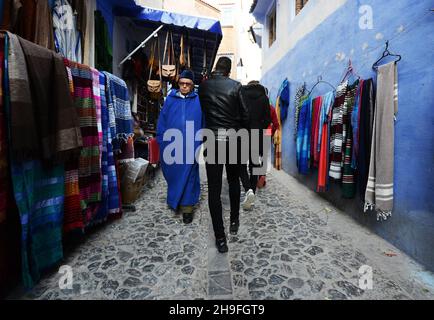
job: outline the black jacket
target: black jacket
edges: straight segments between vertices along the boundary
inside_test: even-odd
[[[249,115],[249,123],[250,129],[267,129],[271,123],[271,119],[270,104],[269,100],[267,96],[265,88],[259,84],[250,84],[252,85],[243,86],[241,91],[241,95],[243,103],[248,107]]]
[[[200,85],[199,90],[199,96],[202,109],[205,119],[205,127],[212,130],[217,133],[219,129],[233,129],[237,130],[243,128],[249,128],[249,117],[247,107],[241,102],[241,93],[242,85],[238,82],[229,78],[218,72],[214,72],[211,77]]]

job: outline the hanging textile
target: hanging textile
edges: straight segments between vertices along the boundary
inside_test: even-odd
[[[133,134],[134,130],[133,124],[133,120],[128,90],[125,81],[107,72],[105,72],[108,81],[107,86],[107,93],[110,97],[110,101],[113,105],[114,116],[116,123],[116,134],[113,138],[113,144],[114,152],[118,152],[121,151],[121,142],[127,143],[127,137]]]
[[[318,168],[319,162],[320,153],[318,148],[319,142],[319,133],[320,119],[320,115],[322,104],[322,95],[313,100],[312,107],[311,139],[310,146],[311,151],[310,151],[312,163],[312,168]]]
[[[5,72],[4,68],[5,50],[5,37],[2,33],[0,36],[0,224],[5,221],[7,216],[8,202],[10,192],[9,177],[9,173],[7,147],[8,146],[7,141],[6,118],[4,111],[4,103],[3,80]]]
[[[35,43],[49,49],[54,49],[54,43],[53,24],[51,12],[48,1],[26,0],[6,0],[4,3],[3,20],[1,28],[3,30],[7,30],[27,40]]]
[[[298,128],[297,143],[297,165],[300,173],[305,175],[309,173],[310,150],[310,135],[312,116],[312,100],[309,98],[305,100],[300,111]]]
[[[359,87],[359,81],[355,81],[357,82],[350,86],[347,92],[343,115],[344,131],[343,138],[345,142],[343,157],[342,178],[342,185],[343,197],[349,199],[354,198],[356,191],[355,175],[355,171],[352,167],[352,163],[353,137],[353,133],[351,123],[351,115],[353,111],[355,104],[357,91]]]
[[[290,91],[289,82],[286,78],[281,86],[280,90],[279,91],[280,103],[279,101],[280,107],[280,119],[281,123],[285,122],[287,118],[289,108],[290,100]]]
[[[357,92],[354,107],[351,117],[351,125],[353,133],[353,144],[351,160],[351,168],[355,170],[357,167],[357,161],[359,149],[359,141],[360,133],[359,135],[360,123],[360,118],[362,110],[362,98],[363,94],[364,80],[361,80]]]
[[[282,127],[281,116],[280,101],[280,97],[278,97],[276,103],[276,112],[278,120],[279,126],[278,130],[276,132],[274,137],[275,153],[275,160],[274,158],[275,165],[275,169],[277,170],[281,170],[282,168],[282,132],[283,128]]]
[[[319,121],[320,129],[318,137],[319,145],[318,147],[320,151],[318,170],[318,181],[317,192],[325,192],[328,187],[328,175],[329,161],[330,139],[331,109],[333,105],[335,96],[335,92],[328,92],[323,98]]]
[[[331,134],[330,149],[331,147],[330,162],[330,171],[329,173],[330,177],[339,180],[342,178],[342,174],[344,142],[344,126],[343,117],[345,102],[348,86],[348,82],[344,82],[337,88],[337,92],[334,105],[332,109],[332,119],[330,128]]]
[[[44,48],[24,39],[19,38],[20,43],[26,60],[35,118],[36,127],[39,134],[39,149],[44,160],[63,160],[72,157],[76,157],[79,149],[82,145],[82,140],[77,113],[72,100],[69,94],[69,85],[66,70],[60,55],[56,54],[52,51]],[[23,134],[29,135],[29,130]]]
[[[55,0],[53,11],[53,22],[56,50],[64,57],[71,61],[75,62],[82,63],[82,54],[81,35],[77,28],[77,23],[71,6],[67,0]]]
[[[96,0],[72,0],[71,4],[74,11],[77,15],[77,30],[81,33],[83,58],[83,64],[87,65],[91,67],[95,67],[95,22],[94,13],[96,10]]]
[[[63,258],[62,237],[62,227],[64,192],[64,171],[63,166],[53,166],[49,169],[42,166],[39,160],[18,161],[11,152],[10,156],[13,186],[13,190],[20,217],[22,234],[21,243],[23,284],[27,288],[31,288],[40,278],[41,271],[55,265]],[[11,120],[11,112],[15,106],[9,102],[18,100],[15,96],[19,91],[11,90],[8,79],[22,79],[26,78],[18,72],[27,70],[24,68],[12,69],[13,65],[9,60],[17,51],[11,49],[6,57],[10,77],[5,77],[5,106],[9,124]],[[13,46],[19,46],[19,41],[16,36],[9,34],[9,39],[13,40]],[[29,82],[20,81],[20,85],[28,88]]]
[[[377,219],[387,220],[392,214],[394,193],[394,119],[398,111],[398,77],[397,64],[394,62],[379,67],[378,72],[376,109],[374,119],[374,127],[371,151],[371,156],[368,182],[365,200],[365,212],[369,209],[375,209],[377,212]]]
[[[70,68],[73,79],[74,91],[74,101],[79,115],[81,131],[83,138],[83,146],[79,161],[74,169],[78,168],[78,176],[80,195],[80,205],[84,215],[84,221],[86,226],[91,220],[97,209],[96,205],[101,199],[101,176],[100,153],[100,147],[98,131],[97,108],[97,100],[94,95],[94,79],[92,71],[89,67],[65,59],[66,66]]]
[[[294,126],[295,124],[294,136],[295,141],[297,137],[297,135],[300,110],[304,100],[307,98],[306,93],[306,84],[303,84],[302,86],[297,89],[295,96],[295,104],[294,102],[295,107]]]
[[[373,79],[364,80],[361,101],[359,136],[359,148],[357,156],[357,182],[360,197],[364,203],[365,198],[366,188],[368,180],[369,168],[371,149],[375,104],[374,84]]]
[[[108,28],[107,24],[100,10],[96,10],[95,13],[95,57],[95,62],[96,68],[103,71],[112,72],[113,64],[113,60],[112,45],[110,39]]]

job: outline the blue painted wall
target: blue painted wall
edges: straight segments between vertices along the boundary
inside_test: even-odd
[[[311,88],[320,74],[324,79],[338,86],[350,57],[357,72],[364,78],[376,77],[371,65],[383,54],[385,40],[390,40],[390,51],[401,54],[403,58],[399,65],[399,112],[396,124],[395,173],[395,209],[391,220],[384,222],[377,222],[374,214],[364,215],[360,201],[342,199],[339,185],[335,184],[325,196],[361,223],[367,226],[426,266],[430,270],[434,271],[434,86],[434,13],[429,11],[434,5],[434,1],[428,0],[415,1],[409,0],[384,1],[372,0],[356,1],[348,0],[345,4],[329,17],[311,33],[306,36],[269,71],[263,76],[262,83],[270,89],[271,97],[275,100],[281,82],[287,77],[291,84],[291,101],[294,101],[295,89],[304,82]],[[317,181],[315,173],[308,177],[298,175],[295,159],[294,128],[294,120],[292,115],[283,126],[283,169],[313,189]],[[360,30],[359,25],[359,9],[360,5],[371,5],[374,13],[374,30]],[[330,90],[327,85],[319,85],[313,95],[320,95]],[[344,52],[347,59],[337,62],[336,53]],[[291,102],[290,114],[294,114],[294,103]],[[385,37],[381,40],[377,39],[379,32]],[[366,42],[370,47],[363,49]]]

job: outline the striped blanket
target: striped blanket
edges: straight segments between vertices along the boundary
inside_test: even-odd
[[[70,68],[73,81],[74,93],[74,102],[79,114],[80,126],[83,139],[83,146],[78,164],[77,164],[80,195],[80,206],[84,216],[84,225],[88,225],[96,213],[97,205],[101,199],[102,182],[101,181],[100,146],[98,129],[97,104],[94,93],[96,88],[94,90],[94,78],[92,70],[88,67],[65,59],[65,65]],[[99,82],[99,74],[98,76],[98,84]]]

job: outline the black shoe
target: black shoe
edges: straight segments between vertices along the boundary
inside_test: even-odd
[[[237,235],[239,230],[239,222],[231,222],[230,229],[230,234],[233,235]]]
[[[216,245],[219,252],[220,253],[227,253],[228,251],[228,245],[227,247],[226,239],[224,238],[220,240],[216,240]]]
[[[183,213],[183,220],[184,224],[191,224],[193,221],[193,213]]]

